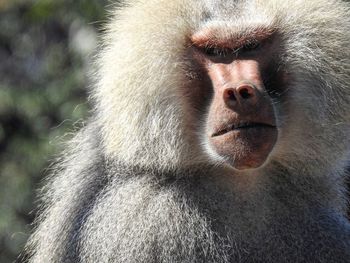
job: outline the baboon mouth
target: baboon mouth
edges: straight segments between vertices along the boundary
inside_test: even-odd
[[[241,130],[251,129],[268,128],[276,128],[276,126],[269,124],[264,123],[248,122],[241,122],[239,123],[231,124],[222,129],[219,130],[219,131],[212,134],[212,137],[215,137],[220,136],[232,131]]]

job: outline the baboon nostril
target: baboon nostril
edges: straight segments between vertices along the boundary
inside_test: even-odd
[[[243,88],[240,90],[239,91],[240,96],[244,99],[247,99],[251,97],[252,95],[247,88]]]
[[[236,99],[235,93],[234,90],[230,90],[232,89],[228,90],[227,91],[227,97],[230,101],[231,100],[235,101]]]

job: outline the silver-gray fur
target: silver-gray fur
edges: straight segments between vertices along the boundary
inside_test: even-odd
[[[27,245],[28,261],[38,263],[50,262],[54,263],[161,262],[350,262],[350,225],[345,216],[344,169],[350,150],[349,134],[350,120],[350,4],[337,0],[215,0],[139,0],[129,2],[125,7],[117,9],[108,27],[98,62],[97,83],[93,92],[94,114],[90,121],[76,136],[43,190],[42,199],[43,203],[35,231]],[[230,30],[242,30],[248,27],[269,27],[279,31],[285,55],[279,59],[290,75],[286,99],[274,103],[280,133],[277,143],[266,164],[258,169],[235,172],[211,154],[202,135],[205,116],[199,121],[183,90],[191,87],[186,56],[189,36],[199,29],[215,24],[222,25],[222,34],[230,34]]]

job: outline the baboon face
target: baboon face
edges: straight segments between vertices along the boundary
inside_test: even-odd
[[[286,85],[282,80],[283,73],[278,70],[278,53],[281,48],[279,40],[270,29],[255,29],[251,32],[236,34],[221,38],[216,37],[219,28],[212,27],[195,33],[192,37],[193,46],[192,51],[193,59],[201,73],[204,85],[208,85],[207,90],[212,90],[212,97],[209,104],[206,125],[206,138],[210,147],[236,169],[243,169],[256,168],[263,165],[273,148],[277,140],[278,132],[274,107],[272,101],[273,92],[280,90]]]

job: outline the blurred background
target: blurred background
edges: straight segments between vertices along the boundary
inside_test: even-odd
[[[59,151],[60,142],[65,139],[63,135],[81,125],[82,120],[87,116],[89,106],[86,100],[86,88],[89,84],[87,71],[91,68],[92,61],[91,57],[96,47],[99,33],[105,22],[105,8],[112,2],[105,0],[0,0],[0,263],[14,262],[22,249],[29,235],[33,218],[35,214],[35,191],[40,185],[40,181],[48,173],[46,169]]]

